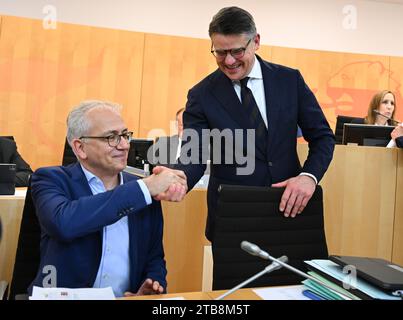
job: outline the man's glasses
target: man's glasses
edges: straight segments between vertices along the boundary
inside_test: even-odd
[[[110,147],[114,147],[118,146],[120,142],[122,137],[129,143],[132,140],[133,132],[125,132],[121,134],[112,134],[108,136],[82,136],[78,139],[102,139],[107,140],[108,143]]]
[[[220,60],[224,60],[226,57],[228,53],[234,58],[237,59],[239,59],[243,57],[248,46],[252,39],[251,37],[247,43],[245,46],[245,47],[223,50],[217,49],[219,50],[213,50],[212,48],[211,52],[216,58]]]

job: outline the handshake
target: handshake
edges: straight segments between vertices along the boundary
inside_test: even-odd
[[[184,172],[180,170],[176,170],[161,166],[158,166],[153,169],[153,174],[143,179],[143,181],[147,187],[152,197],[156,200],[162,200],[178,202],[182,200],[186,194],[188,189],[187,184],[187,180],[186,176]]]

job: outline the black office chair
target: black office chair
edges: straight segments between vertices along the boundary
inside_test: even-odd
[[[339,115],[338,114],[336,121],[335,134],[336,142],[334,143],[338,144],[342,144],[343,134],[344,127],[344,123],[351,123],[353,122],[358,123],[362,123],[364,122],[364,118]]]
[[[0,136],[2,138],[4,138],[9,139],[14,141],[14,136]]]
[[[324,229],[322,194],[321,186],[317,186],[315,193],[302,213],[295,218],[285,218],[278,208],[284,188],[220,185],[217,213],[215,224],[214,240],[212,244],[213,258],[213,290],[219,290],[232,288],[265,268],[271,262],[249,254],[243,251],[240,247],[241,242],[245,240],[254,243],[267,252],[272,256],[277,258],[284,255],[288,256],[288,264],[303,271],[307,271],[303,261],[313,259],[328,259],[328,253]],[[304,279],[284,267],[271,273],[265,275],[247,285],[247,287],[256,287],[299,284]]]
[[[10,291],[10,300],[18,300],[27,299],[28,297],[27,289],[36,276],[40,261],[40,245],[41,231],[38,219],[37,218],[31,194],[30,180],[27,190],[22,217],[17,250],[13,274]]]
[[[62,165],[65,166],[77,162],[77,159],[73,151],[66,138],[65,143],[63,155],[62,161]]]

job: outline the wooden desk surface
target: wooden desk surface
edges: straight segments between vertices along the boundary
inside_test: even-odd
[[[18,240],[23,208],[25,200],[25,196],[21,192],[16,195],[8,196],[0,196],[0,218],[2,225],[2,232],[3,230],[2,238],[0,242],[0,281],[5,280],[9,283],[11,283]],[[21,191],[26,190],[26,188],[16,188]]]
[[[223,300],[262,300],[262,298],[255,293],[254,294],[253,289],[247,288],[243,289],[240,289],[224,298]],[[217,298],[228,291],[229,290],[216,290],[218,291],[214,291],[208,292],[208,294],[211,298],[213,300]]]
[[[164,299],[183,298],[186,300],[212,300],[212,298],[209,293],[203,292],[188,292],[184,293],[175,293],[159,295],[154,295],[136,296],[130,297],[120,298],[120,300],[155,300],[159,299],[163,300]]]

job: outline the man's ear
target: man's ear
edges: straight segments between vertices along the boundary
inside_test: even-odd
[[[79,139],[73,139],[71,146],[74,153],[78,158],[79,160],[83,160],[87,159],[87,155],[84,149],[84,143]]]
[[[254,41],[255,47],[255,51],[257,51],[259,49],[260,45],[260,34],[257,33],[253,41]]]

